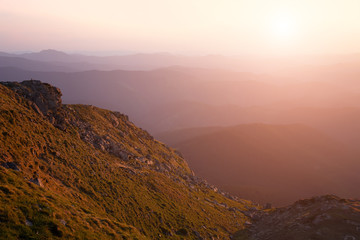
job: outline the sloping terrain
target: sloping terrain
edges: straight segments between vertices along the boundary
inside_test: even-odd
[[[244,213],[256,210],[259,206],[244,200],[232,200],[214,187],[194,176],[184,159],[172,149],[154,139],[145,131],[132,124],[125,115],[87,105],[61,105],[61,90],[37,81],[25,81],[21,83],[0,83],[0,239],[229,239],[231,234],[243,228],[245,222],[250,219]]]
[[[36,61],[22,58],[18,57],[12,57],[0,56],[0,67],[11,67],[19,69],[29,70],[36,71],[43,71],[44,69],[49,72],[52,71],[75,71],[69,67],[63,66],[59,66],[53,63]]]
[[[273,239],[280,240],[326,240],[355,240],[360,238],[360,201],[353,199],[344,199],[331,195],[316,197],[304,200],[300,200],[293,204],[287,207],[274,210],[262,215],[262,217],[257,219],[250,227],[235,234],[234,239],[239,240]]]
[[[62,105],[60,89],[33,80],[20,83],[9,82],[0,84],[0,239],[198,239],[236,239],[240,240],[291,239],[342,239],[351,240],[359,238],[360,218],[358,200],[343,199],[333,196],[325,196],[297,202],[289,207],[277,209],[266,207],[233,197],[195,176],[179,153],[156,140],[145,131],[131,123],[126,115],[87,105]],[[209,130],[191,131],[190,137],[194,138],[206,133],[216,133],[218,129],[212,128]],[[187,140],[188,134],[182,134],[180,140]]]
[[[360,193],[356,184],[360,180],[357,172],[359,168],[358,154],[343,144],[312,128],[297,124],[283,125],[261,124],[246,124],[230,127],[194,128],[168,132],[158,136],[160,140],[179,150],[184,156],[196,174],[223,189],[233,194],[264,203],[271,202],[280,205],[289,204],[295,200],[321,194],[335,194],[346,197],[360,197]]]

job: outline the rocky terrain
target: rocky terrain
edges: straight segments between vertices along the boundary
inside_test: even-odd
[[[64,105],[61,101],[61,91],[53,86],[34,80],[17,83],[4,82],[0,84],[0,239],[214,239],[333,239],[329,236],[335,236],[335,239],[359,239],[358,228],[359,222],[358,201],[342,199],[330,196],[300,201],[287,208],[275,209],[231,196],[195,176],[180,153],[153,138],[150,134],[131,123],[126,115],[87,105]]]
[[[243,227],[248,218],[242,213],[250,209],[255,209],[260,207],[248,201],[232,198],[194,175],[182,157],[176,151],[157,141],[145,131],[135,126],[123,114],[85,105],[62,105],[60,90],[47,84],[32,80],[19,83],[1,83],[0,88],[0,228],[0,239],[52,239],[56,238],[93,239],[227,239],[235,232]]]
[[[352,240],[360,239],[360,200],[344,199],[331,195],[326,195],[309,199],[296,201],[293,205],[262,213],[261,217],[252,217],[254,221],[253,224],[249,224],[249,228],[241,231],[236,234],[236,239],[269,239],[286,240],[290,239],[297,240],[309,239],[314,240],[319,239],[333,240],[331,239]]]

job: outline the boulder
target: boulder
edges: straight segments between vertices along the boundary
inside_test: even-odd
[[[110,120],[113,126],[115,127],[119,126],[119,121],[117,117],[113,114],[110,115]]]
[[[43,185],[41,180],[39,179],[41,178],[33,178],[29,180],[31,182],[41,187],[44,187],[44,185]]]
[[[62,103],[61,99],[62,93],[59,89],[46,83],[42,83],[41,81],[37,80],[28,80],[20,83],[16,82],[6,82],[0,83],[10,88],[23,97],[29,100],[36,105],[32,106],[35,111],[44,115],[49,115],[49,113],[54,113],[61,107]]]

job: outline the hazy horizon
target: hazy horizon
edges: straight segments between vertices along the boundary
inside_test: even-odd
[[[8,53],[9,54],[20,55],[30,53],[39,53],[49,51],[54,51],[64,53],[70,55],[98,56],[100,57],[123,56],[129,56],[142,54],[147,55],[166,55],[175,56],[196,57],[217,56],[222,57],[241,58],[264,59],[280,59],[301,57],[305,58],[316,57],[331,57],[354,56],[360,56],[360,50],[355,52],[349,53],[307,53],[309,54],[296,53],[284,55],[253,54],[247,54],[243,53],[235,54],[218,54],[210,52],[198,53],[193,53],[170,51],[147,51],[125,50],[108,50],[104,51],[78,50],[66,50],[54,48],[43,48],[41,49],[30,49],[14,50],[0,49],[0,52]]]
[[[158,0],[149,2],[144,0],[130,1],[108,1],[104,3],[95,1],[62,1],[57,3],[44,1],[15,1],[2,0],[0,6],[0,18],[3,23],[0,27],[2,34],[2,50],[7,52],[49,49],[57,49],[67,52],[83,51],[102,52],[120,51],[141,53],[168,52],[176,54],[206,55],[210,54],[233,55],[258,55],[273,56],[313,54],[348,54],[360,52],[360,17],[358,13],[360,2],[351,0],[343,1],[291,1],[239,1],[229,0],[220,2],[214,1],[170,1]]]

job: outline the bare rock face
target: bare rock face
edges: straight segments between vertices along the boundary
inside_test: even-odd
[[[52,113],[56,113],[59,108],[61,107],[62,103],[61,99],[62,93],[59,89],[46,83],[42,83],[41,81],[35,80],[28,80],[20,83],[16,82],[7,82],[1,83],[10,88],[22,96],[34,103],[33,107],[37,112],[41,112],[44,116],[48,116]]]
[[[24,98],[28,100],[30,105],[36,113],[46,118],[56,127],[62,130],[66,130],[66,125],[67,121],[66,114],[62,109],[62,102],[61,98],[62,94],[58,88],[46,83],[44,83],[38,80],[27,80],[22,82],[1,82],[0,84],[6,86],[14,91],[19,95]]]

